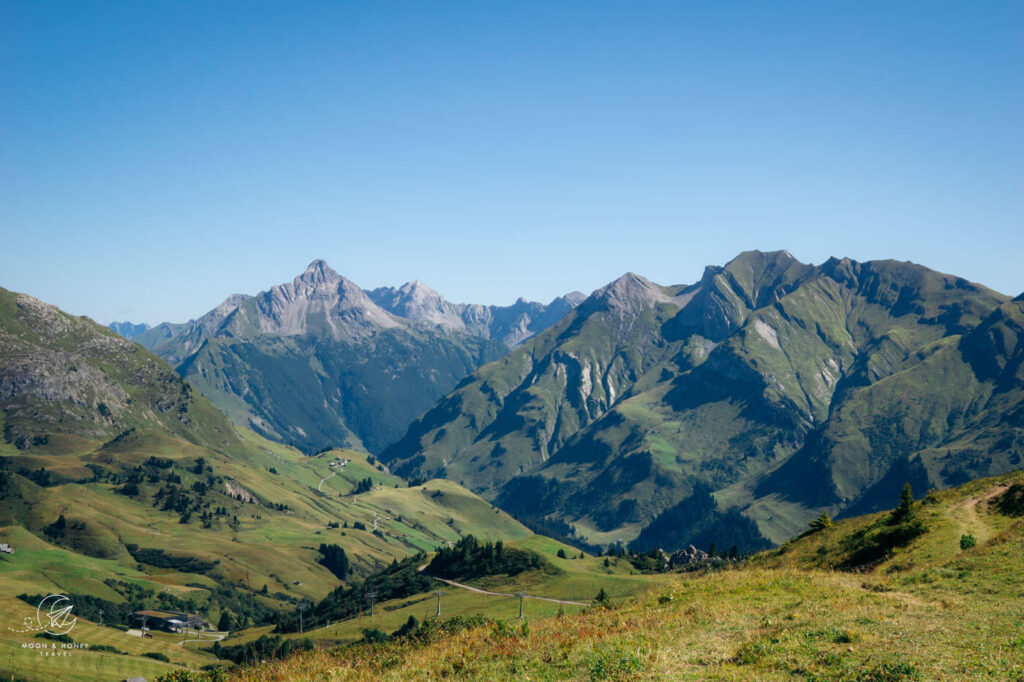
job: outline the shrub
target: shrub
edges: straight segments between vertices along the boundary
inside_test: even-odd
[[[833,523],[831,517],[826,511],[810,522],[809,528],[812,533],[832,527]]]
[[[1024,484],[1016,483],[1011,486],[1007,491],[1000,496],[997,506],[1001,513],[1008,516],[1020,516],[1024,515]]]
[[[975,536],[968,534],[962,534],[960,540],[960,546],[961,550],[966,550],[976,546],[977,542]]]
[[[106,652],[123,655],[127,655],[126,653],[120,650],[115,647],[108,645],[100,644],[98,645],[90,645],[89,650],[94,651]]]
[[[151,651],[149,652],[145,652],[141,655],[152,659],[164,662],[169,662],[169,658],[161,652],[155,652]]]
[[[364,641],[374,643],[384,643],[390,640],[390,637],[382,631],[376,628],[368,628],[363,630]]]

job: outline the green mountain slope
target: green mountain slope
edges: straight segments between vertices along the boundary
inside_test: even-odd
[[[436,320],[402,318],[380,307],[365,292],[318,260],[296,279],[251,297],[236,294],[199,319],[183,325],[158,325],[136,339],[175,366],[181,375],[237,422],[268,437],[311,452],[335,445],[377,452],[403,434],[409,422],[475,368],[506,353],[505,343],[436,324]]]
[[[224,612],[249,623],[269,622],[300,599],[318,599],[339,585],[339,577],[322,565],[321,544],[338,545],[347,553],[352,578],[363,576],[392,561],[457,540],[465,534],[509,540],[531,536],[528,530],[475,495],[450,481],[433,481],[411,488],[366,453],[333,449],[312,457],[237,427],[156,356],[87,319],[74,317],[28,296],[0,290],[0,409],[4,438],[0,445],[0,539],[16,550],[0,559],[3,608],[18,614],[27,606],[14,595],[65,592],[84,605],[87,598],[105,600],[109,620],[116,610],[162,605],[197,610],[215,624]],[[211,658],[180,648],[169,653],[172,663],[199,665]],[[0,633],[0,647],[19,648],[17,634]]]
[[[670,358],[675,348],[663,338],[660,330],[680,309],[674,293],[631,273],[600,290],[552,327],[539,334],[498,361],[480,369],[411,426],[406,436],[382,455],[398,464],[399,470],[413,476],[443,475],[478,490],[490,490],[520,473],[534,469],[562,447],[571,436],[603,414],[618,399],[632,388],[635,380]]]
[[[856,513],[877,509],[908,479],[918,492],[1015,467],[1022,449],[1018,395],[1021,385],[1015,320],[1021,305],[980,286],[909,263],[831,260],[819,266],[802,265],[785,252],[751,252],[720,268],[708,268],[699,283],[686,287],[629,286],[631,304],[609,317],[607,291],[628,284],[625,278],[596,293],[560,323],[500,361],[483,367],[411,427],[406,437],[383,455],[406,476],[444,474],[494,498],[506,510],[542,525],[548,522],[597,544],[633,538],[658,515],[690,495],[696,483],[712,488],[721,511],[736,510],[757,522],[763,536],[778,543],[821,511]],[[641,295],[658,289],[664,297]]]

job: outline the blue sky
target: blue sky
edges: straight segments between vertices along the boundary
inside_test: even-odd
[[[519,296],[545,301],[573,289],[589,291],[630,270],[665,284],[695,281],[707,263],[722,264],[741,250],[785,248],[807,263],[833,256],[911,260],[1015,294],[1024,290],[1024,9],[1020,3],[381,2],[9,2],[0,5],[0,284],[100,320],[181,321],[201,314],[233,292],[251,293],[292,278],[317,257],[366,288],[420,279],[455,301],[510,303]]]

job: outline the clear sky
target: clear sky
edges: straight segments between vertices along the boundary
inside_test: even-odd
[[[419,278],[452,300],[508,304],[519,296],[546,301],[571,289],[589,291],[631,270],[664,284],[695,281],[706,263],[722,264],[743,249],[787,249],[807,263],[833,256],[911,260],[1015,294],[1024,290],[1024,6],[1019,2],[462,2],[6,2],[0,3],[0,284],[100,320],[179,321],[200,315],[234,292],[253,293],[293,277],[319,257],[366,289]]]

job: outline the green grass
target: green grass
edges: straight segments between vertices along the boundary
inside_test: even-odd
[[[529,537],[530,531],[480,498],[450,481],[433,481],[412,489],[368,463],[366,454],[335,450],[315,458],[239,429],[238,446],[220,453],[163,433],[142,432],[105,447],[90,441],[83,450],[61,454],[60,464],[69,470],[89,462],[109,467],[132,467],[154,456],[171,460],[187,485],[193,476],[187,469],[202,456],[217,475],[260,499],[289,506],[287,512],[232,500],[223,491],[208,493],[211,505],[224,506],[240,521],[236,531],[222,521],[206,529],[196,520],[182,525],[177,513],[158,511],[149,501],[157,486],[145,483],[138,499],[116,494],[112,483],[71,483],[44,488],[13,476],[15,495],[8,500],[0,528],[0,539],[15,546],[15,555],[0,555],[0,603],[13,612],[26,605],[13,595],[60,593],[87,594],[118,602],[124,599],[103,581],[112,578],[209,602],[208,591],[219,584],[256,592],[268,586],[267,605],[285,610],[294,606],[273,597],[277,593],[316,601],[340,584],[336,577],[317,563],[319,543],[334,543],[344,547],[352,563],[354,579],[394,560],[456,540],[469,531],[482,538],[511,540]],[[126,544],[187,554],[217,564],[208,574],[187,573],[138,564],[125,549]],[[92,556],[41,539],[41,528],[61,515],[88,526]],[[135,653],[157,651],[168,655],[173,665],[197,665],[214,659],[194,651],[196,644],[168,652],[166,646],[136,638],[116,648]],[[343,473],[330,479],[317,491],[318,483],[335,469],[327,464],[336,457],[352,460]],[[369,476],[378,484],[371,492],[350,495],[353,482]],[[147,659],[139,661],[141,674],[152,676],[169,665]],[[30,677],[46,676],[27,663],[13,670]],[[130,672],[122,656],[103,671]],[[221,612],[213,605],[203,615],[215,624]],[[122,636],[111,629],[97,630],[101,635]],[[351,528],[356,521],[366,524],[367,531]],[[334,521],[350,528],[328,529]],[[327,485],[340,478],[336,489]],[[30,455],[56,459],[57,455]]]
[[[239,670],[231,679],[249,682],[326,679],[351,680],[505,679],[840,680],[932,680],[1017,679],[1024,674],[1024,623],[1016,606],[1024,597],[1020,560],[1024,553],[1024,518],[1003,516],[993,503],[1009,483],[1024,481],[1023,472],[939,493],[914,509],[928,531],[885,561],[859,573],[825,570],[843,560],[845,539],[879,520],[877,515],[846,520],[760,555],[742,568],[709,573],[660,576],[647,589],[607,610],[596,609],[547,617],[540,612],[528,612],[528,627],[520,628],[514,599],[479,612],[514,625],[509,627],[490,622],[430,638],[382,646],[331,647]],[[431,598],[356,622],[333,626],[329,636],[343,642],[357,637],[364,626],[393,631],[411,614],[420,619],[437,604]],[[441,603],[449,616],[471,611],[470,597],[448,592]],[[566,575],[595,574],[596,557],[557,563]],[[960,550],[958,533],[966,525],[986,539],[972,549]],[[542,538],[530,538],[520,543],[551,556],[558,544]]]

